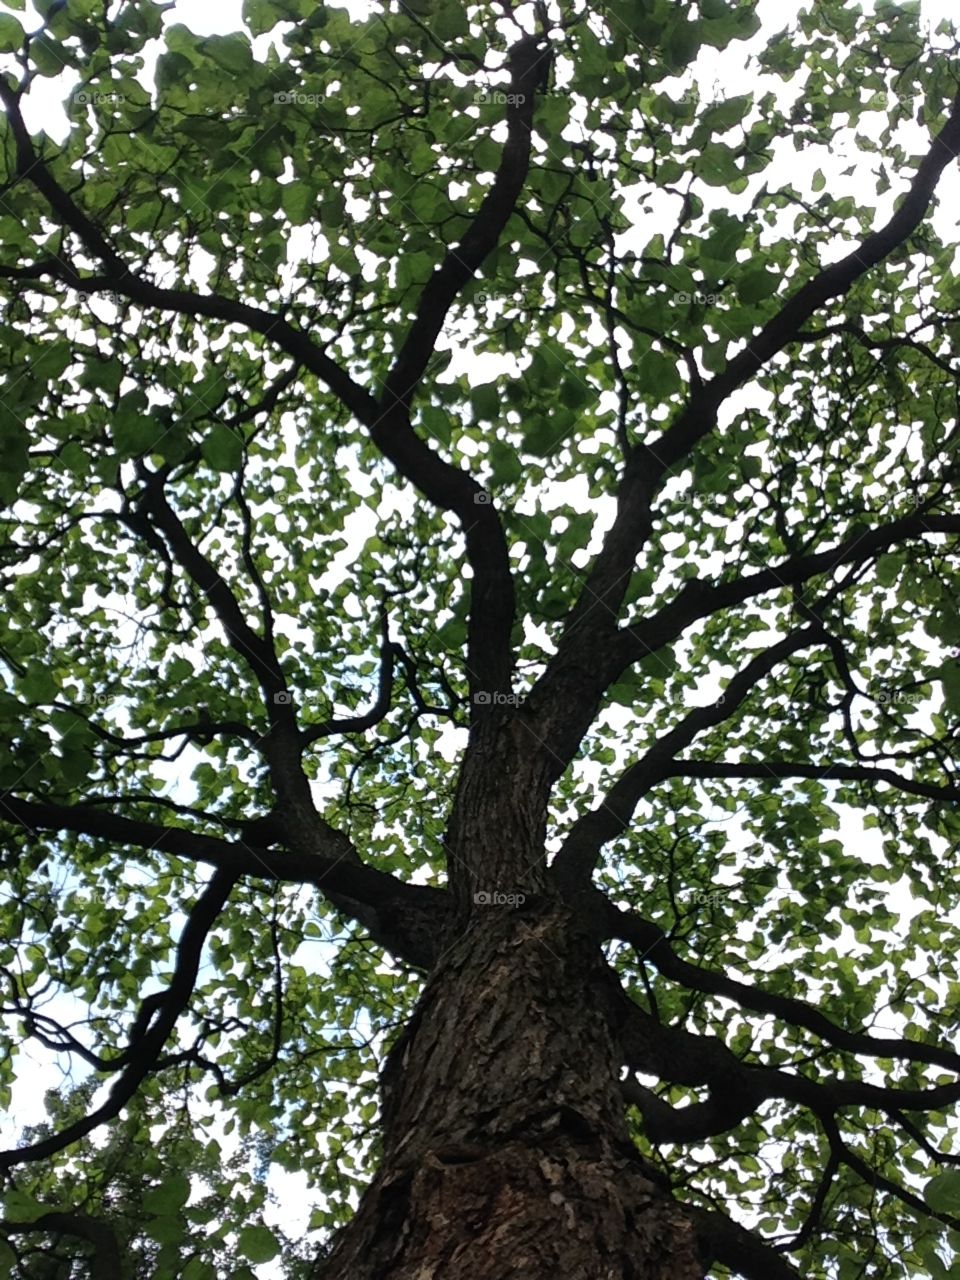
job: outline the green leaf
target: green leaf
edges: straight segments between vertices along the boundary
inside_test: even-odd
[[[51,670],[42,666],[32,666],[18,682],[18,687],[21,694],[28,701],[43,704],[52,702],[58,698],[60,691],[60,682]]]
[[[241,436],[223,423],[215,423],[201,443],[201,453],[207,463],[217,471],[228,472],[236,472],[242,464],[244,448]]]
[[[57,1206],[43,1203],[26,1191],[14,1189],[7,1192],[4,1197],[4,1218],[26,1222],[34,1222]]]
[[[21,49],[25,35],[23,27],[17,19],[10,14],[2,13],[0,17],[0,52],[12,52]]]
[[[309,184],[300,180],[296,180],[282,187],[282,206],[285,213],[293,225],[302,225],[308,222],[313,214],[317,211],[317,200],[316,193]]]
[[[470,27],[464,7],[455,0],[439,0],[430,23],[431,29],[443,41],[454,40],[469,34]]]
[[[154,418],[138,415],[126,415],[113,422],[111,427],[115,449],[121,458],[131,458],[157,452],[166,431],[165,424]]]
[[[68,341],[64,340],[47,345],[31,360],[30,367],[32,374],[39,379],[46,381],[58,379],[73,360],[72,344]]]
[[[501,414],[501,397],[496,383],[479,384],[471,390],[471,403],[474,413],[478,420],[496,421]]]
[[[651,348],[643,355],[638,364],[638,377],[641,393],[646,396],[658,398],[672,396],[683,386],[677,365],[676,358]]]
[[[184,1173],[179,1171],[169,1174],[159,1186],[152,1188],[145,1193],[143,1200],[143,1207],[147,1212],[161,1216],[174,1213],[187,1203],[191,1190],[190,1178]]]
[[[252,1263],[257,1264],[271,1261],[280,1252],[280,1245],[272,1231],[262,1225],[250,1225],[242,1228],[238,1234],[237,1246],[240,1253]]]
[[[323,226],[329,229],[338,229],[343,226],[345,219],[346,204],[343,194],[339,192],[333,192],[324,195],[320,203],[320,218]]]
[[[212,36],[207,38],[204,43],[205,50],[214,62],[224,70],[233,75],[243,75],[249,72],[253,65],[252,49],[246,37],[239,32],[224,36]]]
[[[764,267],[759,267],[746,272],[737,283],[737,295],[742,304],[749,305],[765,300],[777,292],[780,282],[780,277]]]
[[[274,28],[281,20],[281,16],[276,6],[269,0],[244,0],[242,11],[243,20],[254,36],[266,34]]]
[[[899,577],[904,563],[904,555],[897,553],[890,553],[881,556],[877,562],[877,570],[876,574],[878,583],[882,586],[889,587],[893,585]]]
[[[960,1217],[960,1170],[948,1170],[931,1178],[924,1186],[923,1197],[926,1203],[936,1212],[955,1217]]]
[[[940,678],[944,691],[946,709],[956,715],[960,715],[960,662],[948,662],[942,669]]]

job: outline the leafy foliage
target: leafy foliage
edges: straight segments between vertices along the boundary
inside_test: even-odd
[[[928,214],[941,169],[956,156],[957,37],[924,29],[919,5],[818,0],[771,36],[751,0],[615,0],[601,7],[373,2],[364,13],[310,0],[244,0],[242,31],[199,36],[157,2],[39,4],[36,20],[7,0],[0,19],[5,114],[0,121],[0,487],[5,612],[0,623],[0,794],[5,1037],[0,1092],[9,1103],[27,1042],[82,1069],[80,1086],[50,1096],[50,1125],[22,1137],[57,1149],[10,1172],[0,1276],[67,1275],[101,1246],[82,1231],[25,1229],[51,1212],[108,1222],[131,1276],[242,1277],[277,1258],[289,1277],[306,1276],[315,1243],[288,1241],[268,1213],[267,1166],[306,1175],[322,1236],[346,1220],[377,1156],[377,1068],[422,987],[423,930],[402,923],[437,906],[453,875],[444,851],[469,729],[491,708],[526,705],[558,763],[546,820],[553,861],[664,933],[678,962],[722,975],[727,986],[698,985],[627,932],[606,934],[608,958],[637,1007],[669,1028],[724,1042],[740,1065],[819,1083],[815,1102],[774,1090],[698,1143],[651,1137],[652,1100],[692,1108],[717,1081],[659,1077],[633,1111],[636,1144],[686,1204],[731,1213],[809,1277],[952,1277],[960,1227],[951,1099],[960,1062],[865,1051],[737,998],[738,982],[906,1045],[949,1046],[960,1031],[958,905],[960,666],[955,248]],[[122,1115],[60,1150],[54,1138],[104,1104],[92,1085],[133,1065],[188,964],[188,929],[213,864],[235,879],[197,944],[196,973]],[[516,680],[502,685],[482,639],[507,565]],[[497,208],[530,108],[532,133],[517,200]],[[32,101],[65,92],[66,127],[33,133]],[[486,223],[503,225],[441,306],[436,301]],[[537,29],[543,42],[518,103],[519,32]],[[749,55],[751,91],[707,93],[703,64],[742,87]],[[944,1103],[900,1108],[894,1091],[939,1089]],[[872,1105],[850,1102],[831,1082],[876,1087]],[[399,392],[396,376],[421,344],[422,366]]]

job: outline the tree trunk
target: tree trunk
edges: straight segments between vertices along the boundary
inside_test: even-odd
[[[699,1280],[703,1275],[691,1223],[643,1174],[627,1134],[618,1082],[620,1058],[605,1010],[607,983],[600,951],[567,909],[543,893],[517,907],[478,903],[467,924],[435,967],[413,1019],[389,1058],[383,1077],[384,1151],[381,1166],[358,1211],[315,1274],[325,1280],[555,1280]]]

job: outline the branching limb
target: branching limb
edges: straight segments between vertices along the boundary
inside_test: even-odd
[[[623,773],[598,806],[578,819],[556,857],[552,869],[554,878],[569,890],[576,891],[588,883],[604,845],[626,829],[640,800],[657,783],[677,772],[674,754],[690,743],[697,734],[724,721],[735,713],[761,679],[768,675],[779,662],[822,639],[822,626],[809,626],[792,633],[756,657],[732,679],[722,697],[713,704],[694,709],[672,730],[660,738],[650,750]]]
[[[114,1231],[106,1222],[83,1213],[57,1210],[42,1215],[36,1219],[28,1221],[0,1220],[0,1236],[26,1235],[39,1232],[57,1235],[68,1235],[89,1243],[94,1248],[89,1280],[115,1280],[123,1274],[121,1250]]]
[[[745,1280],[801,1280],[801,1274],[781,1254],[758,1238],[754,1232],[748,1230],[720,1211],[684,1205],[684,1211],[695,1225],[704,1266],[708,1268],[717,1261]]]
[[[375,940],[406,962],[423,969],[431,966],[446,915],[445,891],[406,884],[394,876],[363,864],[355,853],[351,859],[342,854],[346,837],[336,832],[326,836],[321,826],[315,833],[315,843],[324,853],[280,852],[189,831],[184,828],[125,818],[87,806],[63,806],[22,799],[7,792],[0,794],[0,821],[35,830],[71,832],[150,852],[165,853],[208,864],[235,878],[245,876],[271,881],[316,886],[340,911],[367,926]]]
[[[394,665],[398,647],[389,638],[387,616],[385,610],[381,618],[380,666],[377,697],[369,711],[356,716],[339,719],[333,718],[302,731],[301,740],[305,746],[320,739],[340,734],[361,733],[373,727],[385,718],[390,709],[393,685]]]
[[[903,1039],[876,1037],[861,1031],[851,1031],[836,1024],[820,1010],[798,999],[777,994],[682,959],[672,948],[664,932],[658,925],[634,912],[619,909],[600,893],[590,900],[607,919],[605,935],[628,943],[641,956],[652,963],[666,977],[681,984],[687,989],[725,998],[746,1010],[778,1018],[791,1025],[806,1030],[837,1049],[862,1056],[893,1059],[938,1066],[960,1076],[960,1055],[938,1045]],[[936,1090],[919,1092],[915,1100],[936,1098]],[[953,1097],[952,1092],[942,1097],[941,1102]],[[952,1084],[943,1087],[951,1092],[956,1087]]]
[[[53,1135],[25,1147],[0,1152],[0,1170],[48,1158],[84,1137],[96,1128],[117,1116],[155,1065],[163,1047],[192,997],[199,968],[202,950],[209,933],[227,902],[237,878],[235,874],[218,869],[191,910],[179,941],[173,975],[163,998],[151,1012],[146,1026],[130,1054],[125,1068],[114,1084],[105,1102],[86,1116]]]
[[[387,410],[397,404],[407,412],[414,392],[432,354],[451,305],[499,241],[526,182],[530,159],[532,123],[538,94],[545,82],[552,50],[544,37],[527,35],[520,39],[509,51],[510,80],[507,116],[507,138],[495,179],[471,223],[457,246],[449,251],[423,291],[414,321],[385,381],[383,404]]]
[[[592,724],[604,692],[633,664],[676,640],[694,623],[773,591],[799,586],[846,566],[862,564],[913,539],[931,535],[960,536],[960,515],[925,512],[910,514],[820,551],[787,559],[757,572],[719,583],[690,579],[671,602],[649,617],[612,632],[602,645],[588,645],[563,671],[557,665],[560,651],[525,703],[534,716],[539,736],[547,745],[557,776],[575,754],[582,737]],[[563,704],[554,701],[561,684],[566,693]],[[553,670],[559,684],[547,676]]]
[[[780,310],[717,375],[694,391],[672,425],[651,443],[638,446],[627,459],[618,492],[616,514],[575,605],[568,617],[557,651],[527,704],[538,711],[538,732],[562,771],[570,761],[598,706],[601,693],[617,678],[616,657],[604,671],[596,671],[596,655],[618,647],[617,620],[639,553],[652,531],[652,502],[663,479],[716,425],[719,407],[766,366],[772,358],[797,339],[806,321],[829,300],[845,295],[860,278],[907,241],[926,216],[943,171],[960,153],[960,94],[947,121],[921,161],[910,187],[887,224],[867,237],[846,256],[824,268],[788,298]]]

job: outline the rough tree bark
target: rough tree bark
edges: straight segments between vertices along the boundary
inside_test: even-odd
[[[382,1079],[383,1153],[379,1169],[355,1216],[315,1274],[325,1280],[498,1280],[506,1274],[536,1280],[561,1275],[576,1280],[696,1280],[704,1274],[691,1221],[647,1176],[627,1133],[620,1075],[623,1058],[616,1034],[615,996],[594,927],[548,886],[542,834],[546,789],[536,787],[533,773],[543,769],[543,754],[524,747],[523,717],[492,714],[478,724],[460,783],[450,842],[452,878],[460,890],[458,911],[416,1011],[389,1057]]]
[[[590,1280],[693,1280],[703,1275],[691,1222],[646,1178],[626,1133],[619,1081],[619,1056],[604,1010],[605,969],[594,943],[568,910],[547,896],[518,908],[479,906],[464,933],[445,953],[431,977],[414,1018],[390,1056],[383,1080],[384,1150],[380,1168],[357,1213],[317,1273],[324,1280],[498,1280],[505,1275]]]

